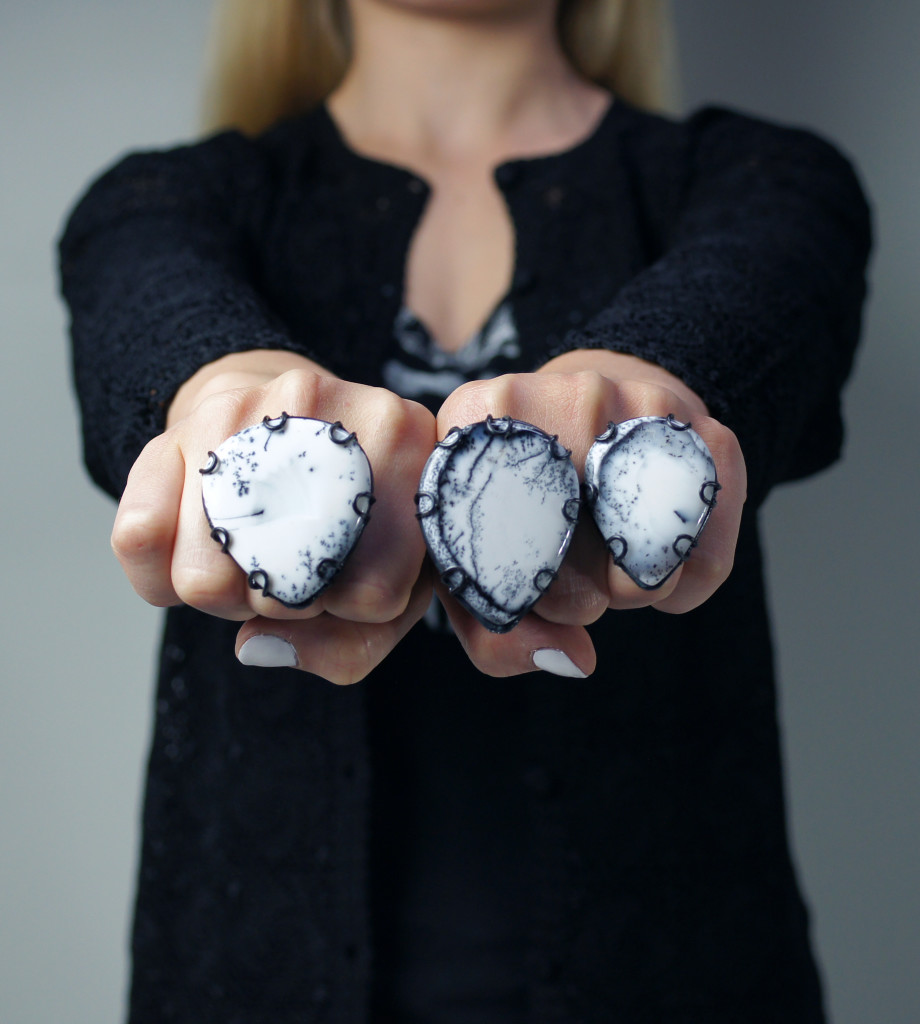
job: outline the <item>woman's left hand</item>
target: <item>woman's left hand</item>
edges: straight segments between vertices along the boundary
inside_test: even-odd
[[[438,437],[443,438],[453,426],[461,426],[493,417],[511,416],[556,435],[569,450],[581,480],[586,456],[594,440],[611,423],[642,416],[673,416],[692,425],[711,450],[721,487],[717,503],[691,557],[658,589],[643,590],[614,564],[597,529],[585,511],[557,579],[531,612],[510,633],[494,634],[485,629],[439,585],[439,595],[460,640],[473,663],[484,673],[502,677],[544,668],[561,675],[591,675],[597,660],[586,627],[609,609],[628,609],[651,606],[663,612],[684,613],[705,602],[726,579],[732,566],[746,489],[745,462],[733,431],[710,417],[703,400],[667,371],[632,356],[593,350],[570,352],[551,361],[537,373],[510,375],[463,385],[446,399],[438,415]]]

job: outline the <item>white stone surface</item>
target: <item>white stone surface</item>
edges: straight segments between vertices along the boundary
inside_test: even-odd
[[[433,560],[441,576],[454,569],[445,581],[462,583],[453,594],[488,628],[499,633],[511,629],[539,598],[554,578],[569,545],[577,514],[579,494],[578,476],[566,452],[556,441],[534,426],[511,420],[497,420],[491,428],[485,423],[473,424],[448,436],[449,447],[438,446],[425,466],[419,489],[420,522]]]
[[[604,435],[591,447],[586,461],[585,482],[597,491],[591,512],[618,565],[639,585],[650,590],[662,584],[690,553],[710,513],[710,501],[715,495],[716,470],[710,453],[702,439],[690,428],[662,417],[643,417],[619,423],[610,437]]]
[[[225,532],[227,552],[262,591],[289,606],[298,607],[310,603],[327,585],[358,539],[366,517],[359,513],[370,505],[358,496],[372,492],[372,473],[367,457],[355,439],[339,444],[331,437],[347,438],[345,429],[314,419],[289,417],[278,430],[264,424],[245,429],[221,444],[214,454],[218,463],[212,472],[202,472],[202,489],[205,511],[213,529]]]

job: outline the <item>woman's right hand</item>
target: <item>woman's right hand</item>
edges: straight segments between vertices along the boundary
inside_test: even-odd
[[[212,615],[244,622],[237,640],[237,650],[255,637],[271,638],[247,645],[251,664],[253,651],[268,652],[274,663],[290,663],[340,684],[358,681],[383,660],[427,609],[433,588],[426,568],[423,538],[414,517],[414,496],[424,464],[437,439],[435,419],[425,408],[383,389],[342,381],[300,355],[284,352],[248,352],[228,356],[203,368],[182,387],[171,404],[166,431],[147,444],[133,467],[113,525],[112,546],[136,592],[151,604],[165,606],[183,603]],[[249,587],[245,573],[214,543],[202,505],[200,468],[206,464],[209,452],[235,433],[281,413],[341,423],[356,434],[373,468],[376,501],[362,538],[331,586],[309,608],[293,610]]]

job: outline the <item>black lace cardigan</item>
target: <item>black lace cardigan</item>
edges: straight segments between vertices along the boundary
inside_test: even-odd
[[[181,607],[167,613],[149,771],[135,930],[131,1019],[135,1022],[362,1022],[396,956],[381,918],[412,885],[414,852],[390,823],[415,813],[431,831],[462,821],[455,843],[461,851],[491,839],[513,861],[525,1012],[533,1022],[815,1022],[821,1020],[820,992],[786,840],[771,655],[756,528],[756,510],[772,485],[817,471],[837,458],[841,441],[839,398],[858,336],[869,236],[866,202],[846,160],[816,137],[711,108],[676,123],[615,103],[591,137],[563,154],[507,162],[495,171],[516,230],[516,266],[511,293],[521,354],[495,358],[494,373],[531,370],[561,351],[602,345],[659,363],[683,379],[740,438],[748,466],[750,493],[732,578],[713,599],[692,614],[609,613],[591,630],[599,653],[597,672],[585,682],[535,675],[495,681],[472,671],[451,637],[417,628],[372,677],[345,690],[288,670],[245,669],[233,659],[234,626]],[[346,378],[378,385],[403,295],[405,255],[429,191],[410,171],[361,157],[348,149],[324,107],[251,140],[230,132],[189,147],[130,156],[97,181],[72,214],[60,244],[63,291],[69,304],[87,464],[98,485],[117,497],[142,444],[163,429],[165,408],[178,386],[203,364],[230,352],[262,347],[301,351]],[[482,817],[453,805],[462,792],[482,791]],[[433,924],[432,944],[453,927],[449,918]]]

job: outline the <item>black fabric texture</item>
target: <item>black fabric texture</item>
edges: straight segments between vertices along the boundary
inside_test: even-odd
[[[495,171],[516,231],[516,269],[510,294],[521,352],[494,359],[494,373],[532,370],[563,350],[602,346],[657,362],[686,381],[741,439],[751,485],[733,574],[714,598],[690,614],[608,613],[592,629],[599,669],[584,682],[537,673],[511,680],[485,678],[472,669],[453,637],[418,626],[367,680],[343,690],[300,672],[243,668],[232,655],[236,626],[183,607],[168,612],[159,674],[134,933],[130,1023],[271,1024],[410,1020],[486,1022],[676,1024],[815,1024],[823,1020],[819,980],[809,947],[808,922],[787,849],[772,660],[757,530],[757,509],[772,486],[827,467],[839,454],[842,436],[839,397],[857,341],[870,236],[867,206],[848,162],[817,137],[712,108],[679,122],[648,115],[617,101],[589,139],[563,154],[507,162]],[[86,465],[99,486],[117,497],[143,444],[162,430],[170,398],[195,369],[229,352],[272,347],[302,352],[348,379],[380,385],[403,295],[406,253],[430,189],[416,174],[353,154],[323,107],[252,140],[229,132],[195,145],[129,156],[101,177],[74,210],[61,240],[62,288],[71,310],[75,378],[82,409]]]

